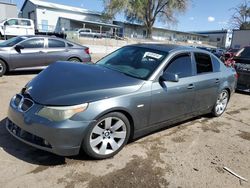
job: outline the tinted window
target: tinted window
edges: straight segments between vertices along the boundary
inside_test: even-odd
[[[31,22],[28,20],[19,20],[19,25],[26,26],[31,26]]]
[[[97,61],[97,65],[104,66],[107,68],[120,72],[129,76],[145,80],[149,78],[150,76],[154,71],[162,62],[168,53],[164,52],[140,47],[131,46],[127,46],[129,47],[124,47],[110,54],[102,59],[98,62]]]
[[[9,47],[13,46],[22,41],[28,38],[25,37],[14,37],[12,38],[0,43],[0,47]]]
[[[197,74],[205,73],[209,72],[213,72],[212,64],[210,56],[206,54],[200,53],[196,53],[194,54],[196,62]]]
[[[18,25],[18,20],[16,19],[11,19],[7,21],[6,20],[5,25]]]
[[[25,41],[20,44],[25,48],[43,48],[44,46],[44,39],[32,39]]]
[[[213,67],[213,71],[216,72],[220,72],[220,60],[219,60],[213,56],[212,55]]]
[[[177,74],[179,77],[180,78],[191,76],[192,76],[192,65],[191,58],[190,54],[182,54],[173,58],[170,63],[167,67],[165,71],[166,72]]]
[[[49,39],[48,42],[48,47],[51,48],[58,48],[65,47],[65,42],[59,40],[53,39]]]

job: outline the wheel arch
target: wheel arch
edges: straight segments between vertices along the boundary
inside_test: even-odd
[[[82,62],[82,59],[77,56],[71,56],[69,57],[68,57],[67,61],[69,61],[69,60],[74,58],[77,59],[81,62]]]
[[[9,71],[10,69],[10,68],[6,60],[1,57],[0,56],[0,60],[3,61],[6,66],[6,71]]]
[[[113,108],[115,109],[110,109],[100,114],[95,118],[96,120],[110,113],[117,112],[122,114],[125,115],[125,116],[128,120],[130,124],[130,130],[131,128],[130,133],[129,140],[131,140],[134,136],[134,129],[135,131],[134,123],[134,119],[132,115],[130,115],[132,114],[128,112],[128,110],[121,108]]]

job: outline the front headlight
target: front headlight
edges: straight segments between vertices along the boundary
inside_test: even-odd
[[[46,118],[52,121],[62,121],[70,118],[76,114],[80,112],[82,112],[86,110],[88,106],[88,103],[84,103],[86,104],[82,104],[73,106],[60,107],[46,106],[41,109],[37,114],[38,115],[42,117]]]

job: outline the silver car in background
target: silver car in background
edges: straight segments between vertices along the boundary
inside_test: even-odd
[[[118,153],[129,140],[140,137],[156,130],[193,117],[208,113],[216,117],[222,115],[226,108],[230,97],[235,91],[237,75],[234,69],[226,67],[217,57],[210,53],[199,49],[177,46],[153,44],[139,44],[124,47],[105,57],[95,64],[84,64],[59,62],[53,64],[39,74],[23,88],[21,92],[17,94],[11,99],[8,114],[8,119],[6,123],[7,130],[16,138],[34,147],[60,155],[77,155],[82,148],[90,157],[101,159],[110,157]]]
[[[15,37],[8,40],[0,43],[0,77],[7,71],[23,70],[32,69],[41,69],[57,61],[63,61],[86,62],[90,62],[91,58],[89,54],[89,48],[66,40],[54,37],[44,36],[18,36],[20,37]]]

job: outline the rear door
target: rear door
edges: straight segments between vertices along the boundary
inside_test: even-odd
[[[44,51],[44,38],[31,38],[19,43],[24,49],[21,49],[20,52],[16,51],[15,48],[12,48],[10,57],[10,61],[11,61],[15,68],[25,68],[32,67],[45,66],[46,55]]]
[[[53,39],[49,38],[47,43],[46,48],[47,59],[46,64],[48,65],[57,61],[64,61],[68,60],[70,53],[67,47],[65,42],[63,40],[57,39]]]
[[[214,66],[210,55],[205,53],[199,52],[194,52],[195,67],[196,71],[196,76],[194,77],[195,93],[194,103],[193,107],[195,111],[202,111],[210,108],[215,105],[215,104],[219,91],[221,72],[220,74],[219,68]]]
[[[160,80],[155,81],[152,85],[152,100],[150,118],[150,124],[154,124],[164,122],[169,120],[176,119],[185,115],[192,113],[192,107],[194,99],[194,81],[193,77],[194,73],[193,64],[191,60],[191,53],[181,53],[172,58],[168,64],[164,71],[165,72],[176,74],[180,77],[178,82],[168,82]]]

